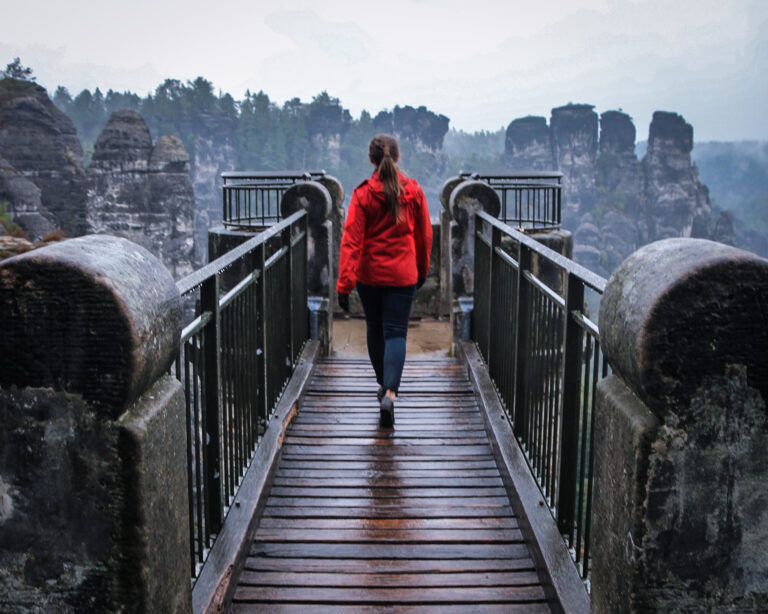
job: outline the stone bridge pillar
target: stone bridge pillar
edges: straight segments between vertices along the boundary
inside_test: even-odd
[[[181,328],[181,300],[171,275],[150,252],[122,238],[88,235],[26,253],[0,262],[0,559],[0,602],[4,611],[87,612],[191,612],[190,557],[186,464],[186,428],[184,394],[179,381],[165,374],[177,353]]]
[[[286,191],[281,201],[281,214],[284,219],[302,208],[308,212],[307,267],[307,281],[308,303],[310,318],[310,338],[320,340],[321,353],[328,356],[332,351],[332,318],[335,293],[333,270],[333,224],[330,218],[334,203],[329,191],[323,184],[315,181],[307,181],[295,184]],[[343,195],[343,189],[333,178],[327,178],[332,188],[334,182],[339,186],[335,193]]]
[[[611,277],[600,305],[601,345],[613,373],[598,385],[595,421],[595,479],[593,529],[592,608],[595,613],[768,611],[768,425],[765,417],[768,388],[768,262],[752,254],[714,242],[694,239],[669,239],[645,246],[629,257]]]
[[[441,198],[447,211],[443,213],[443,226],[441,235],[446,237],[443,249],[450,250],[450,256],[443,261],[449,263],[447,277],[447,285],[450,289],[446,297],[451,303],[451,317],[452,337],[454,342],[470,340],[470,329],[474,283],[474,250],[475,234],[474,213],[482,210],[494,217],[498,217],[500,210],[500,200],[497,192],[485,182],[474,180],[461,181],[459,177],[447,180],[442,189]]]

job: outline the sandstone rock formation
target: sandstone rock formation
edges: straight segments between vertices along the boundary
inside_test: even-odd
[[[634,150],[636,132],[630,116],[620,111],[606,111],[598,118],[592,105],[571,104],[553,109],[549,127],[544,117],[527,117],[510,122],[506,135],[505,154],[507,166],[517,170],[558,170],[563,172],[564,199],[563,226],[574,232],[574,259],[606,277],[625,257],[644,244],[668,237],[702,237],[733,243],[733,220],[726,215],[714,220],[706,186],[701,184],[690,156],[693,143],[693,128],[675,113],[655,112],[650,128],[648,151],[642,161],[638,160]]]
[[[552,109],[551,126],[553,154],[557,167],[563,174],[563,188],[565,193],[563,217],[564,227],[570,230],[574,228],[569,220],[590,209],[596,194],[596,170],[598,118],[592,105],[580,104],[571,104]]]
[[[142,117],[133,110],[121,110],[113,113],[95,144],[92,161],[87,172],[90,182],[86,209],[89,232],[113,234],[129,239],[141,245],[157,256],[177,279],[191,272],[198,261],[194,252],[194,221],[195,203],[193,190],[189,178],[189,157],[180,139],[173,136],[163,136],[153,145],[149,131]]]
[[[226,130],[216,131],[216,126],[212,125],[202,133],[196,134],[191,152],[191,178],[196,204],[194,231],[196,250],[195,256],[197,261],[203,262],[207,260],[208,230],[222,222],[222,181],[221,176],[222,172],[245,169],[237,169],[235,148]]]
[[[45,217],[50,213],[52,223],[72,236],[83,234],[87,229],[85,217],[85,197],[87,189],[87,180],[84,169],[82,148],[71,120],[50,101],[45,89],[34,83],[12,79],[2,79],[0,83],[0,156],[14,169],[39,189],[40,206],[33,204],[36,199],[29,187],[20,187],[18,181],[12,190],[26,192],[20,205],[25,213],[37,209]]]
[[[33,241],[38,240],[50,232],[54,230],[53,216],[43,207],[41,199],[41,190],[32,182],[10,165],[4,158],[0,157],[0,205],[4,206],[6,213],[10,215],[13,220]]]
[[[506,132],[505,147],[510,167],[515,170],[535,170],[540,171],[553,169],[552,146],[549,127],[545,117],[529,116],[513,120],[509,125]]]
[[[690,153],[693,147],[693,128],[679,114],[657,111],[653,116],[650,127],[647,153],[642,161],[645,181],[645,209],[649,226],[649,241],[680,236],[704,238],[708,237],[708,228],[711,209],[707,188],[699,182],[697,169],[691,166]]]

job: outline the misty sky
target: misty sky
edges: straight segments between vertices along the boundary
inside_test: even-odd
[[[768,0],[399,0],[381,1],[321,0],[182,1],[30,0],[6,3],[0,25],[0,62],[3,66],[17,56],[34,69],[40,83],[51,90],[62,84],[74,95],[84,87],[133,91],[145,95],[166,78],[192,79],[201,74],[239,100],[246,89],[263,90],[277,103],[296,96],[306,101],[325,89],[357,117],[363,108],[373,112],[399,104],[422,105],[450,117],[452,127],[469,131],[504,127],[514,118],[531,114],[548,116],[551,108],[574,101],[595,104],[598,112],[620,108],[635,118],[639,140],[645,140],[652,111],[659,109],[679,112],[694,125],[696,140],[768,139],[768,78]]]

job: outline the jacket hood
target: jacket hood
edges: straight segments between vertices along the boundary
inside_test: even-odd
[[[377,171],[374,171],[367,183],[372,193],[384,200],[384,191],[383,184],[380,179]],[[399,171],[398,172],[399,180],[404,189],[406,196],[411,192],[410,186],[411,180]]]

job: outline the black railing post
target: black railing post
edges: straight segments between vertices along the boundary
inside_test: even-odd
[[[294,264],[292,244],[292,233],[293,225],[289,225],[281,234],[281,240],[282,246],[286,249],[287,267],[289,274],[288,285],[289,330],[288,349],[291,362],[293,364],[296,355],[295,350],[296,350],[294,310]]]
[[[487,286],[488,290],[487,321],[487,358],[486,356],[488,372],[493,376],[493,368],[496,368],[495,360],[492,361],[492,339],[494,307],[494,300],[495,290],[494,277],[494,260],[496,256],[495,251],[500,245],[501,238],[499,229],[495,226],[491,226],[491,238],[489,252]],[[478,221],[483,224],[482,220],[476,220],[476,225]]]
[[[267,332],[268,320],[266,312],[267,301],[266,296],[267,289],[266,284],[266,241],[256,248],[255,258],[259,271],[259,286],[256,293],[257,327],[257,339],[260,346],[260,351],[257,350],[257,370],[256,375],[259,379],[261,390],[261,402],[260,412],[265,428],[269,417],[267,381]]]
[[[557,521],[560,532],[568,537],[570,544],[573,540],[573,532],[575,524],[575,502],[577,483],[577,467],[579,452],[579,421],[582,360],[583,330],[573,316],[573,312],[582,313],[584,302],[584,284],[578,277],[568,274],[566,286],[564,328],[563,384],[562,391],[562,415],[558,485]]]
[[[220,440],[220,349],[219,274],[215,274],[202,283],[200,293],[201,313],[211,313],[211,319],[203,331],[203,343],[204,381],[203,400],[205,411],[203,444],[204,448],[204,482],[207,535],[218,532],[223,519]]]
[[[518,271],[517,318],[515,348],[515,352],[514,419],[515,432],[519,438],[524,438],[527,428],[528,415],[525,409],[527,392],[526,363],[528,357],[529,327],[529,314],[530,290],[529,283],[524,274],[532,269],[532,257],[531,250],[522,243],[518,243],[519,247],[518,260]]]

